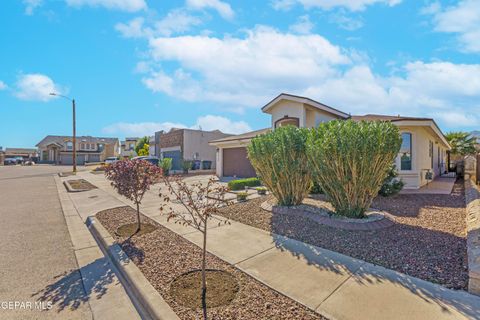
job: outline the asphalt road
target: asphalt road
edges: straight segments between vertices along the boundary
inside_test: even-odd
[[[0,319],[92,319],[90,307],[86,300],[82,281],[79,273],[70,238],[59,201],[53,174],[62,171],[69,171],[67,167],[38,165],[33,167],[11,166],[0,166]],[[50,301],[53,307],[48,310]]]

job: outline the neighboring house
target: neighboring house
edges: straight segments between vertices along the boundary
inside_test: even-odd
[[[108,157],[118,156],[119,142],[117,138],[109,138],[85,136],[76,137],[76,158],[78,166],[86,163],[97,162],[102,162]],[[49,163],[67,165],[73,164],[73,142],[71,136],[53,136],[49,135],[40,141],[37,145],[41,163]]]
[[[30,159],[37,160],[38,154],[37,149],[31,148],[6,148],[5,151],[5,158],[10,158],[21,157],[25,160]]]
[[[379,120],[390,121],[399,127],[403,140],[401,150],[395,162],[399,175],[406,183],[405,188],[418,188],[427,183],[426,172],[430,170],[434,177],[440,174],[446,170],[447,151],[450,147],[443,134],[433,119],[427,118],[397,117],[377,115],[353,116],[308,98],[287,94],[281,94],[262,107],[262,111],[271,115],[271,127],[235,136],[214,140],[209,143],[217,148],[216,156],[217,162],[216,174],[220,177],[251,177],[256,175],[255,171],[248,160],[246,147],[255,136],[265,133],[273,129],[286,125],[293,125],[299,127],[313,128],[324,122],[336,119],[352,119],[356,121],[365,120]]]
[[[155,136],[150,136],[149,139],[149,155],[152,156],[156,156],[155,145]]]
[[[4,165],[5,155],[5,154],[2,147],[0,145],[0,166]]]
[[[196,160],[202,162],[211,162],[211,168],[214,169],[216,164],[216,147],[209,145],[209,141],[230,136],[218,130],[208,131],[189,129],[181,129],[173,128],[168,132],[157,132],[155,135],[155,142],[156,140],[155,150],[160,158],[172,158],[172,170],[182,170],[182,160]]]
[[[135,137],[124,138],[126,140],[121,142],[120,155],[123,158],[127,158],[136,156],[135,147],[137,143],[137,141],[141,138]]]

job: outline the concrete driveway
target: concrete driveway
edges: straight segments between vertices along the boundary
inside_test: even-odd
[[[0,166],[0,272],[0,319],[92,319],[90,308],[85,298],[85,293],[65,221],[61,208],[53,173],[72,170],[70,167],[40,165],[31,167],[13,166]],[[49,310],[47,301],[53,302],[53,308]],[[38,302],[44,300],[43,304]]]

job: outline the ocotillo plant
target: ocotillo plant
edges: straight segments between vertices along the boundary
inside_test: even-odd
[[[362,218],[382,185],[390,167],[399,151],[401,143],[401,138],[398,128],[389,122],[373,121],[367,121],[355,122],[351,120],[335,120],[323,124],[309,132],[307,143],[307,153],[314,180],[319,183],[334,207],[337,214],[355,218]]]
[[[248,148],[248,156],[257,174],[265,185],[270,190],[277,200],[279,205],[290,206],[300,204],[308,193],[311,183],[311,176],[308,168],[308,164],[306,152],[306,145],[307,133],[306,129],[301,129],[291,126],[277,128],[273,131],[263,135],[253,138]]]

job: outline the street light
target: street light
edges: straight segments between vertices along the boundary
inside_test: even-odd
[[[72,102],[73,118],[73,172],[75,175],[77,170],[76,165],[77,161],[76,156],[76,118],[75,103],[75,99],[72,99],[66,96],[56,93],[50,93],[50,95],[64,98]]]

